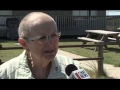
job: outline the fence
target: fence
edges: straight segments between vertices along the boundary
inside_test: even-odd
[[[97,29],[101,30],[99,29],[110,30],[117,30],[118,27],[120,27],[120,16],[53,16],[53,17],[57,23],[59,33],[60,31],[62,35],[86,35],[87,33],[86,34],[85,30],[90,29]],[[4,15],[0,16],[0,37],[7,37],[7,33],[9,30],[9,28],[7,28],[6,23],[7,18],[17,18],[20,22],[23,17],[24,16],[11,16],[13,15],[9,16],[8,15],[4,16],[6,15],[2,16]]]
[[[58,47],[61,48],[72,48],[85,47],[97,47],[98,49],[98,57],[96,58],[74,58],[72,59],[80,61],[85,60],[97,60],[98,62],[98,75],[103,75],[104,74],[103,65],[103,58],[104,60],[103,55],[103,45],[101,44],[96,44],[94,45],[63,45]],[[18,49],[24,49],[21,47],[2,47],[2,46],[1,44],[0,50],[5,50]],[[0,59],[0,64],[2,64],[3,63]]]

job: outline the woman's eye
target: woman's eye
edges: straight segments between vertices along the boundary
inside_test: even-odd
[[[57,34],[52,34],[51,37],[53,37],[57,36]]]
[[[41,37],[40,36],[39,40],[45,39],[47,37],[45,36]]]

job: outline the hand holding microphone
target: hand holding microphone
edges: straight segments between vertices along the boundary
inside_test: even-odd
[[[87,72],[83,69],[78,69],[75,65],[71,64],[70,63],[67,67],[66,65],[65,71],[66,73],[69,77],[69,79],[89,79],[90,77]]]

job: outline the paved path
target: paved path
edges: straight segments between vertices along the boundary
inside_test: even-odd
[[[107,74],[107,76],[112,77],[118,79],[120,79],[120,67],[115,67],[112,65],[108,64],[104,64],[103,67],[105,71]],[[93,70],[92,67],[93,65],[93,68],[97,67],[97,63],[96,60],[90,60],[88,61],[80,61],[80,66],[87,69]],[[58,52],[59,54],[67,56],[71,58],[83,58],[85,57],[77,55],[67,52],[63,51],[59,49]]]

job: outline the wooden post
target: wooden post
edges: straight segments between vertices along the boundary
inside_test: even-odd
[[[0,66],[2,63],[1,58],[0,60]],[[2,48],[1,42],[0,44],[0,48]]]
[[[0,60],[0,66],[2,63],[1,58]]]
[[[2,44],[0,44],[0,48],[2,48]]]
[[[104,75],[103,62],[104,58],[103,57],[103,43],[102,42],[98,44],[100,44],[100,46],[98,46],[98,57],[102,57],[101,60],[96,61],[98,62],[98,75]]]

